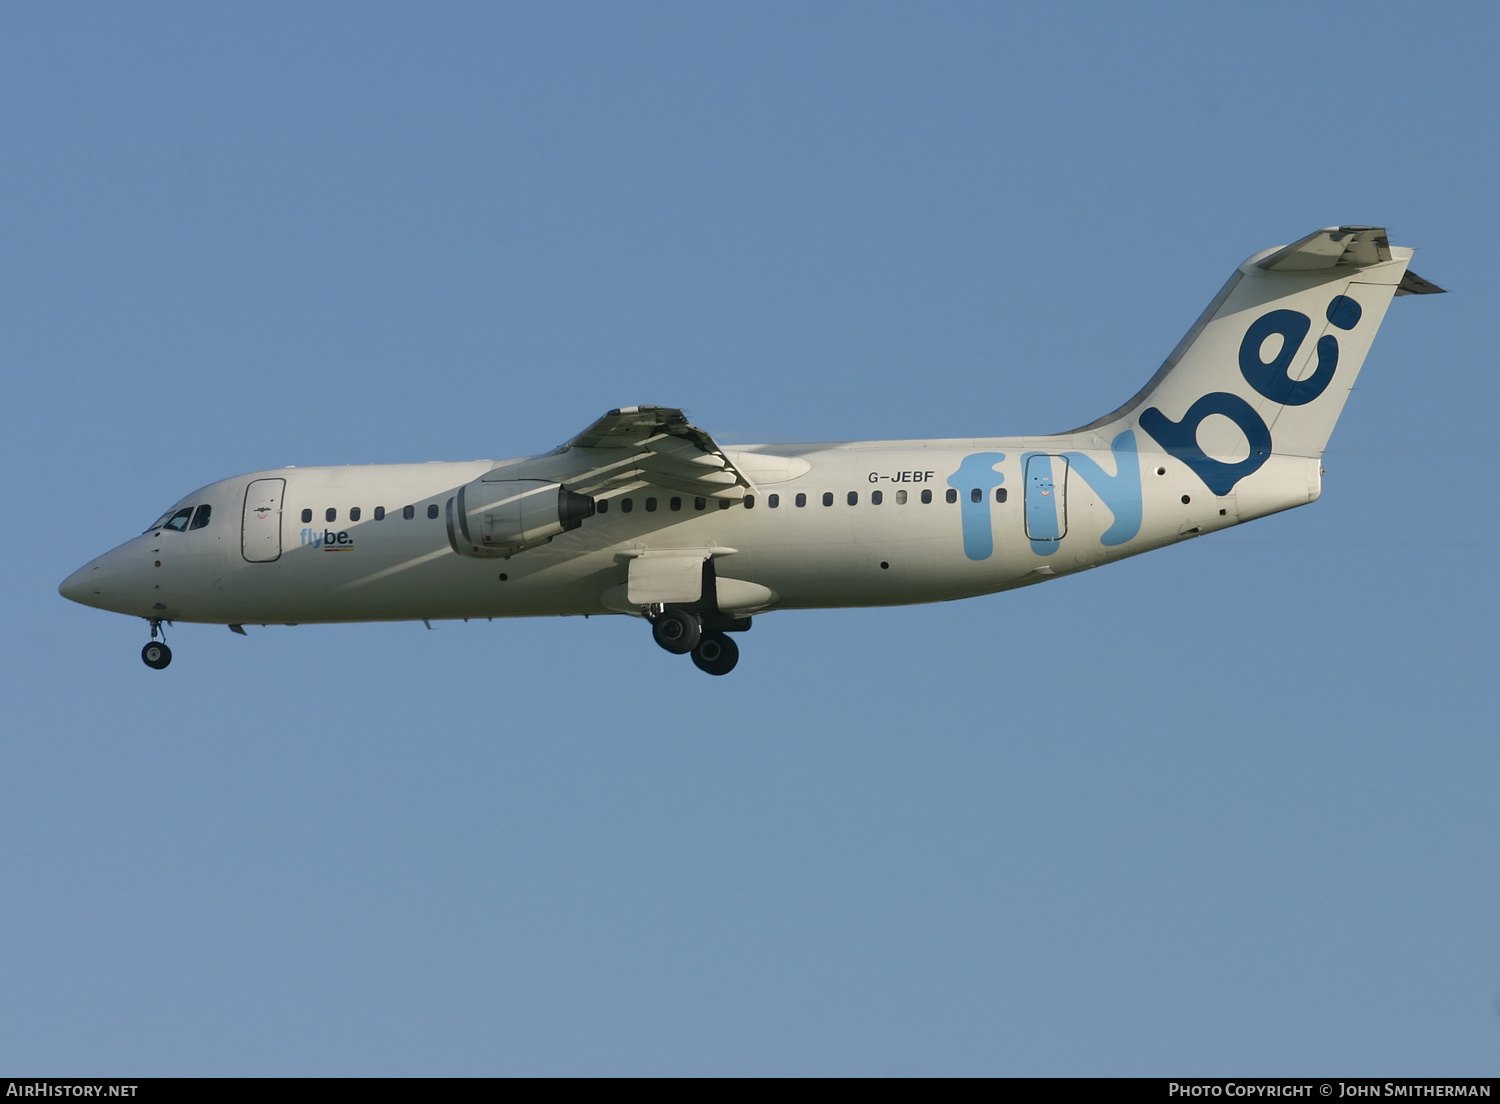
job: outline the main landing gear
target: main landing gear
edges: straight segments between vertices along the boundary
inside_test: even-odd
[[[697,616],[686,611],[675,609],[667,609],[658,614],[652,622],[652,636],[660,647],[674,654],[686,654],[691,652],[699,645],[703,632],[702,624]]]
[[[692,651],[692,661],[701,670],[709,674],[718,676],[727,674],[734,669],[738,661],[739,651],[737,644],[723,632],[713,631],[704,634],[699,643]]]
[[[151,641],[143,647],[141,654],[143,662],[149,667],[159,670],[167,667],[171,663],[172,654],[164,639],[164,632],[161,628],[162,623],[160,619],[152,618],[150,622],[151,632]],[[159,631],[162,636],[162,640],[158,642],[157,638]]]
[[[673,654],[691,654],[693,663],[708,674],[719,676],[732,672],[738,661],[739,649],[725,631],[746,631],[750,626],[750,618],[733,618],[720,614],[700,614],[687,610],[670,608],[659,611],[652,616],[652,635],[657,644]]]

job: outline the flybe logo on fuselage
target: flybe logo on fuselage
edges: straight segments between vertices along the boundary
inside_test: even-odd
[[[353,551],[354,541],[347,531],[334,532],[327,530],[319,531],[305,527],[301,532],[301,545],[328,552]]]
[[[1024,479],[1024,530],[1034,553],[1047,557],[1056,552],[1068,528],[1063,490],[1070,470],[1087,482],[1113,516],[1112,524],[1099,537],[1104,546],[1121,545],[1139,534],[1143,513],[1141,475],[1134,430],[1125,430],[1111,441],[1111,455],[1115,470],[1111,475],[1091,454],[1074,450],[1059,453],[1025,452],[1020,459]],[[976,561],[989,559],[994,551],[991,509],[998,496],[990,493],[1003,485],[1006,477],[996,469],[1007,459],[1004,453],[982,452],[966,456],[956,472],[946,478],[959,503],[963,546],[966,557]]]
[[[1121,545],[1139,534],[1143,517],[1143,491],[1135,431],[1126,430],[1112,439],[1110,451],[1115,473],[1107,472],[1093,454],[1077,451],[1023,453],[1020,459],[1025,481],[1023,515],[1026,536],[1035,555],[1050,556],[1057,551],[1067,531],[1066,503],[1062,491],[1070,470],[1089,484],[1114,518],[1099,540],[1103,546]],[[1227,392],[1211,392],[1193,403],[1180,421],[1173,422],[1154,405],[1141,413],[1138,426],[1184,463],[1218,496],[1226,496],[1240,480],[1261,468],[1272,453],[1272,434],[1264,419],[1243,397]],[[1237,356],[1241,375],[1256,393],[1283,406],[1304,406],[1325,393],[1339,366],[1339,342],[1334,333],[1320,335],[1315,346],[1316,366],[1305,378],[1295,379],[1289,374],[1313,326],[1308,314],[1280,308],[1261,315],[1244,332]],[[987,560],[994,552],[990,492],[1005,481],[997,469],[1006,455],[986,452],[968,455],[946,482],[959,493],[964,554],[971,560]],[[1237,424],[1249,444],[1248,455],[1235,463],[1209,457],[1196,441],[1200,423],[1217,413]],[[1363,312],[1359,302],[1340,294],[1330,301],[1324,313],[1331,327],[1349,332],[1358,324]],[[1262,352],[1275,350],[1268,361]]]
[[[1229,392],[1212,392],[1195,401],[1179,422],[1170,421],[1156,406],[1143,411],[1138,422],[1160,445],[1191,468],[1216,496],[1226,496],[1239,481],[1259,469],[1273,452],[1272,435],[1265,421],[1247,401]],[[1294,379],[1288,374],[1311,328],[1311,318],[1298,311],[1277,308],[1261,316],[1245,331],[1238,354],[1240,374],[1259,395],[1284,406],[1302,406],[1324,394],[1338,368],[1339,346],[1337,336],[1326,332],[1316,343],[1317,366],[1306,379]],[[1209,457],[1197,443],[1197,433],[1202,421],[1215,414],[1229,418],[1243,432],[1249,445],[1249,456],[1234,463]],[[1330,301],[1325,312],[1328,322],[1337,329],[1352,330],[1364,313],[1358,301],[1340,294]],[[1261,359],[1269,338],[1280,336],[1280,344],[1269,361]]]

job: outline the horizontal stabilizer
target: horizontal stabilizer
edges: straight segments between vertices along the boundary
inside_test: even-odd
[[[1404,295],[1445,293],[1446,290],[1408,270],[1404,274],[1394,294],[1398,296]]]
[[[1324,228],[1276,251],[1257,262],[1258,267],[1274,272],[1296,273],[1330,269],[1337,267],[1364,267],[1390,261],[1392,256],[1385,228],[1355,226]]]

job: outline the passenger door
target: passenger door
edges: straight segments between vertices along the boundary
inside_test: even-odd
[[[247,562],[274,562],[281,556],[281,518],[285,481],[282,477],[253,480],[247,487],[244,504],[242,527],[242,554]]]
[[[1034,542],[1060,541],[1067,533],[1066,503],[1065,499],[1068,467],[1066,456],[1030,453],[1025,460],[1025,525],[1027,537]]]

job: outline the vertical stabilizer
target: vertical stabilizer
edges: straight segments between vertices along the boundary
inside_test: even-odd
[[[1322,454],[1393,296],[1442,291],[1406,270],[1413,251],[1389,245],[1385,229],[1347,226],[1323,229],[1292,244],[1257,254],[1242,264],[1144,389],[1122,408],[1077,432],[1097,432],[1103,441],[1134,428],[1141,450],[1170,453],[1191,468],[1216,496],[1225,496],[1274,457],[1318,459]]]

